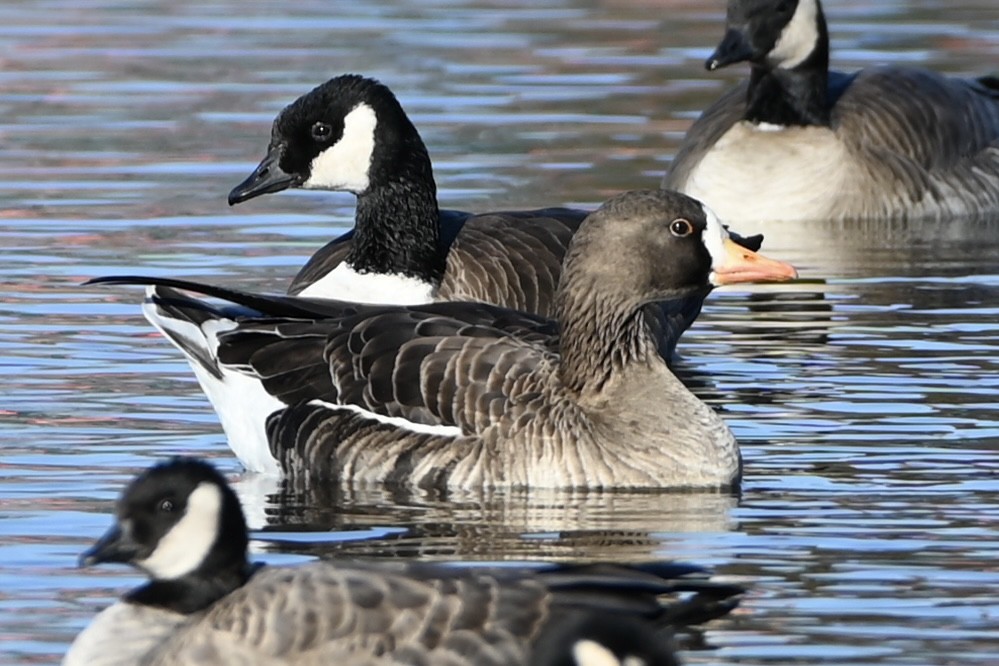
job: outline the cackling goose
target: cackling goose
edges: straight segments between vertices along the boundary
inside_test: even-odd
[[[712,70],[742,61],[751,62],[750,79],[711,105],[689,130],[662,185],[702,200],[729,223],[812,219],[941,217],[999,212],[999,78],[968,80],[946,77],[924,69],[893,67],[869,68],[853,74],[830,72],[827,28],[820,0],[729,0],[726,34],[706,65]]]
[[[209,463],[190,458],[176,458],[149,468],[129,484],[116,504],[114,526],[81,556],[81,564],[126,563],[141,569],[151,579],[99,613],[74,641],[63,660],[64,666],[231,664],[250,666],[335,664],[377,666],[560,664],[567,653],[579,664],[636,663],[671,665],[664,643],[647,643],[651,626],[664,631],[693,625],[724,615],[737,605],[742,587],[709,580],[698,567],[680,564],[546,566],[537,568],[453,567],[421,563],[350,563],[317,561],[300,566],[266,566],[248,561],[248,533],[239,501],[225,480]],[[600,627],[599,619],[645,641],[629,648],[641,662],[618,660],[622,647]]]
[[[354,229],[318,250],[290,284],[290,294],[373,303],[410,305],[438,301],[478,301],[552,317],[554,313],[554,296],[566,247],[588,211],[561,208],[476,214],[439,209],[431,161],[422,139],[393,93],[378,81],[356,75],[340,75],[326,82],[288,105],[274,120],[268,152],[255,171],[229,194],[230,205],[290,187],[353,192],[357,198]],[[677,340],[696,317],[708,291],[660,306],[664,317],[663,356],[669,360]],[[762,237],[735,240],[757,251]]]
[[[687,196],[666,191],[635,191],[614,197],[589,216],[571,242],[557,294],[558,326],[537,317],[484,304],[452,303],[399,307],[305,301],[296,315],[292,298],[241,297],[237,292],[183,283],[178,285],[253,307],[257,314],[218,308],[162,287],[151,288],[146,308],[175,344],[184,351],[220,415],[232,448],[248,468],[367,482],[397,481],[421,486],[628,487],[730,487],[738,483],[742,466],[735,438],[720,417],[681,384],[658,353],[657,333],[643,309],[648,303],[680,298],[712,285],[795,278],[794,268],[737,246],[707,208]],[[170,280],[125,277],[99,280],[118,283],[179,284]],[[316,307],[343,308],[339,315],[316,319]]]

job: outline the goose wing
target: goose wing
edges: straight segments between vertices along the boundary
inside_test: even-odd
[[[415,423],[454,426],[472,431],[485,426],[506,410],[509,399],[518,389],[518,381],[550,359],[555,338],[553,323],[512,311],[475,304],[443,303],[425,307],[397,308],[370,308],[350,317],[309,321],[269,319],[241,322],[236,328],[220,335],[219,362],[260,377],[267,391],[287,404],[315,400],[356,406],[382,416],[399,417]]]
[[[565,253],[572,236],[588,213],[562,207],[532,211],[493,213],[472,216],[468,219],[450,247],[445,274],[438,296],[443,300],[470,301],[493,303],[514,309],[536,313],[549,317],[554,316],[554,299]]]
[[[243,664],[320,664],[339,656],[341,662],[388,666],[394,664],[494,665],[527,663],[533,644],[567,621],[581,617],[613,615],[675,628],[723,615],[736,606],[742,587],[707,580],[696,567],[666,563],[633,566],[599,565],[549,567],[533,573],[518,569],[458,569],[423,563],[332,564],[319,562],[297,567],[264,567],[249,583],[192,620],[153,654],[149,662],[161,666],[212,661],[182,661],[194,655],[245,655]],[[696,617],[675,611],[711,598],[715,613]],[[681,593],[684,599],[666,596]]]
[[[546,616],[544,587],[534,582],[501,586],[495,578],[475,576],[421,580],[381,567],[348,567],[319,563],[298,567],[265,568],[243,587],[213,606],[205,615],[193,619],[148,661],[159,666],[192,663],[214,663],[210,660],[184,661],[194,655],[244,655],[245,664],[293,663],[298,664],[341,663],[382,664],[477,664],[498,666],[525,662],[529,638]]]
[[[999,149],[999,82],[988,78],[969,80],[947,77],[925,69],[893,67],[877,67],[863,70],[841,97],[833,110],[832,121],[834,129],[858,151],[866,149],[906,156],[921,168],[930,172],[950,169],[990,148]]]
[[[429,409],[425,401],[446,406],[446,397],[456,400],[468,399],[477,391],[491,390],[498,378],[482,383],[459,378],[463,371],[480,378],[488,376],[488,364],[502,356],[504,370],[537,364],[539,355],[546,358],[557,345],[558,324],[546,318],[484,304],[445,302],[408,307],[376,306],[330,300],[264,295],[190,281],[148,276],[113,276],[90,280],[90,284],[156,285],[155,297],[158,306],[201,325],[212,319],[232,320],[233,328],[219,335],[219,344],[211,360],[260,378],[267,392],[289,405],[314,400],[352,404],[380,414],[405,417],[423,423],[459,425],[443,417],[444,407]],[[200,293],[227,301],[230,305],[220,306],[193,298],[177,290]],[[461,389],[458,394],[425,394],[433,387],[446,392],[452,387]],[[419,354],[439,345],[433,356],[424,365]],[[449,362],[454,355],[463,355],[462,362]]]
[[[859,157],[855,163],[867,172],[858,181],[872,190],[865,198],[881,202],[884,207],[959,213],[995,209],[999,204],[999,85],[991,79],[965,80],[943,76],[928,70],[908,68],[883,67],[863,70],[834,107],[832,118],[833,127],[851,152]]]

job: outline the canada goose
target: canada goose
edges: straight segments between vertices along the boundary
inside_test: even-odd
[[[829,44],[825,18],[819,0],[729,0],[725,36],[706,64],[712,70],[745,60],[751,62],[751,78],[712,104],[689,130],[662,185],[684,192],[707,203],[721,218],[732,224],[772,219],[913,218],[995,213],[999,208],[999,78],[968,80],[946,77],[924,69],[893,67],[869,68],[850,75],[828,70]]]
[[[150,580],[98,614],[74,641],[64,658],[64,666],[235,664],[246,666],[344,664],[383,665],[463,665],[556,664],[557,653],[618,654],[617,649],[588,618],[604,616],[640,635],[647,633],[644,622],[662,629],[678,628],[720,617],[737,605],[741,586],[708,580],[700,568],[681,564],[547,566],[539,568],[452,567],[415,562],[349,563],[318,561],[299,566],[268,566],[248,561],[248,534],[239,500],[220,473],[209,463],[191,458],[175,458],[149,468],[128,485],[116,504],[114,526],[80,557],[81,565],[124,563],[140,568]],[[534,644],[540,646],[537,660],[531,656]],[[690,595],[680,599],[666,597],[675,593]]]
[[[318,250],[293,280],[289,294],[372,303],[411,305],[437,301],[477,301],[554,317],[554,296],[567,243],[589,211],[559,208],[477,214],[439,209],[430,156],[419,134],[393,93],[378,81],[356,75],[340,75],[326,82],[288,105],[274,120],[268,152],[253,173],[229,193],[229,204],[237,204],[261,195],[291,188],[348,191],[357,197],[354,229]],[[669,359],[680,336],[696,318],[708,290],[660,306],[663,318],[662,354]],[[760,249],[761,236],[736,240],[752,250]]]
[[[163,288],[152,288],[145,307],[156,311],[173,342],[186,353],[218,411],[234,451],[249,468],[368,482],[397,481],[417,485],[563,487],[731,487],[739,481],[741,464],[736,440],[720,417],[681,384],[658,353],[656,334],[643,309],[650,302],[680,298],[705,286],[796,277],[794,269],[733,244],[720,222],[698,201],[669,191],[635,191],[614,197],[589,216],[571,242],[557,294],[558,327],[528,315],[482,304],[450,303],[406,307],[343,305],[343,316],[315,319],[311,302],[298,314],[286,319],[294,299],[278,297],[271,306],[261,297],[155,278],[103,278],[103,282],[179,285],[256,308],[257,317],[218,309]]]

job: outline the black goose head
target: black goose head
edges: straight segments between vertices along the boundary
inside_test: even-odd
[[[373,187],[405,181],[416,181],[435,190],[429,157],[421,138],[392,92],[385,86],[370,78],[349,74],[331,79],[296,100],[280,112],[274,122],[267,154],[252,174],[230,192],[228,200],[233,205],[264,194],[295,188],[346,191],[361,195]]]
[[[577,292],[569,298],[603,298],[631,306],[683,297],[711,286],[754,281],[775,281],[793,279],[798,275],[790,265],[767,258],[732,241],[726,229],[712,212],[700,202],[681,193],[664,190],[626,192],[610,199],[586,219],[571,244],[565,263],[564,292]]]
[[[749,61],[758,67],[792,69],[814,59],[828,58],[828,40],[825,19],[819,0],[729,0],[727,12],[726,32],[720,44],[706,62],[707,69],[713,70],[738,62]]]
[[[116,505],[116,523],[90,548],[81,555],[80,562],[83,566],[111,562],[126,563],[141,569],[155,581],[172,581],[192,577],[215,578],[228,571],[245,571],[247,564],[247,529],[239,500],[218,471],[208,463],[189,458],[175,458],[148,469],[128,485]]]

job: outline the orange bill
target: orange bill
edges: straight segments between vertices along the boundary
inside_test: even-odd
[[[789,264],[769,258],[746,248],[740,246],[727,237],[723,242],[725,256],[722,266],[714,266],[710,279],[711,283],[717,286],[737,283],[782,281],[794,279],[798,276],[796,269]]]

